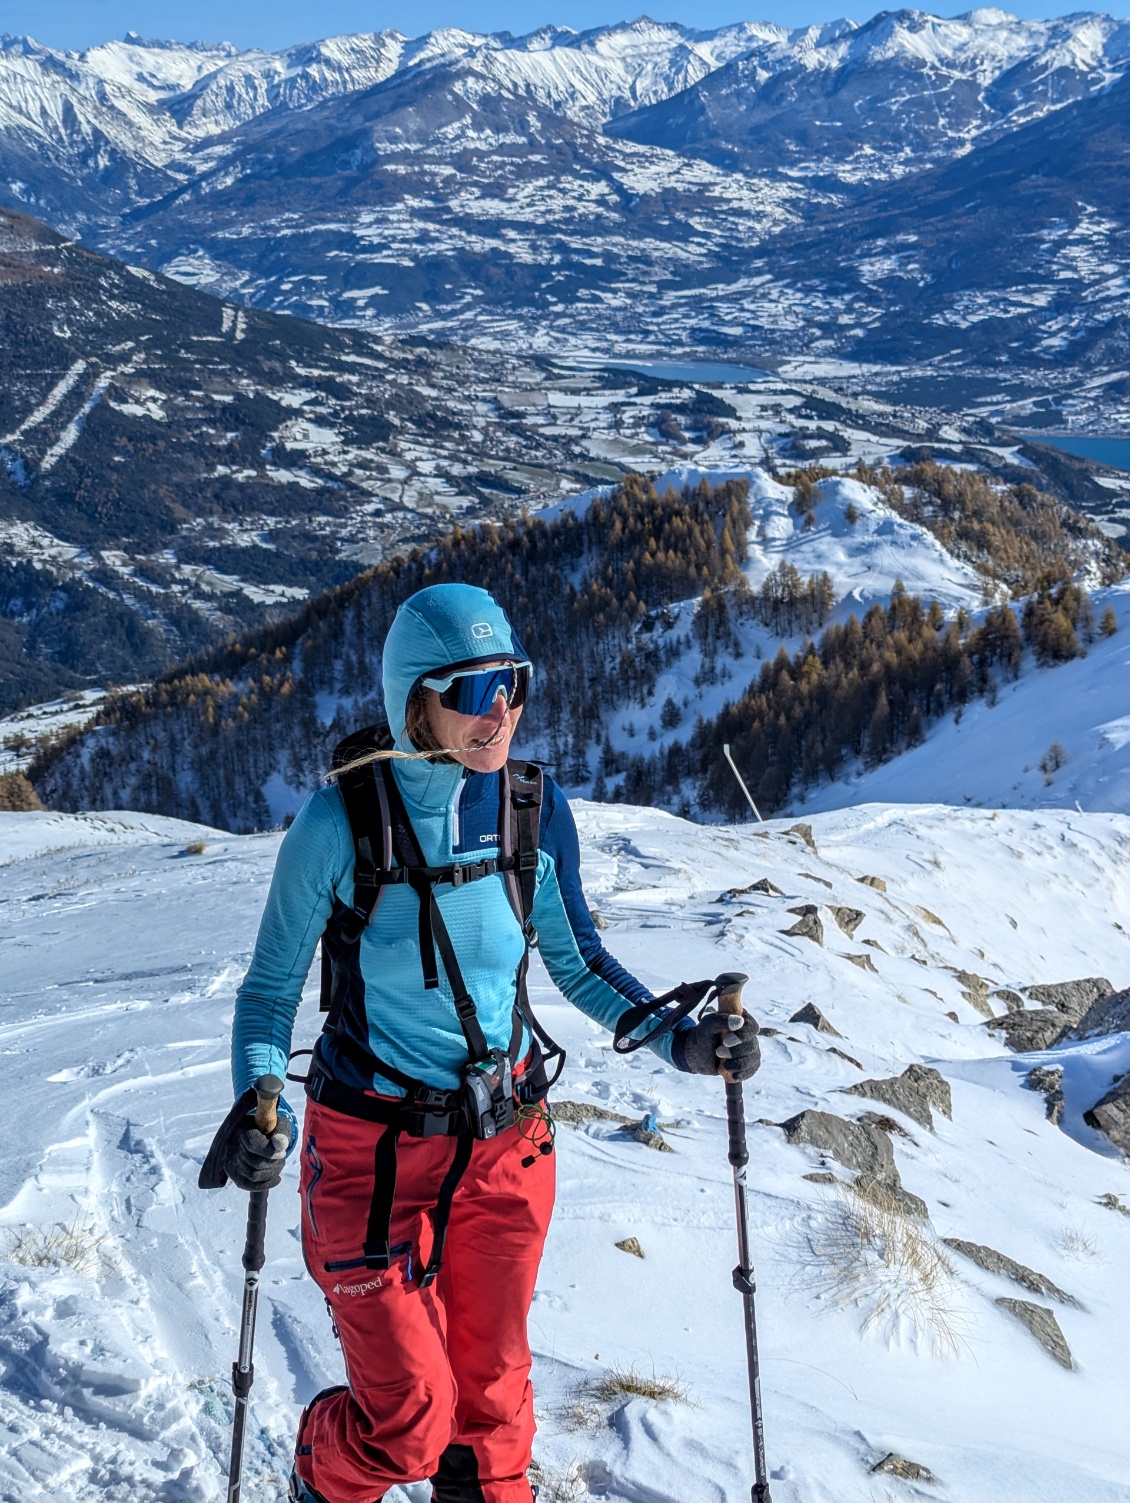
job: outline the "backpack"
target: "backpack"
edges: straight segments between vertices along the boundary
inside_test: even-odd
[[[377,907],[383,886],[404,882],[416,889],[420,902],[420,948],[425,990],[439,987],[437,948],[452,990],[471,1059],[487,1054],[486,1045],[435,895],[435,886],[450,883],[453,887],[500,874],[527,942],[516,977],[515,1022],[509,1051],[514,1066],[526,1024],[533,1044],[524,1096],[529,1096],[536,1080],[540,1099],[559,1077],[566,1055],[541,1026],[529,1003],[526,982],[530,947],[538,942],[531,918],[536,888],[543,789],[542,769],[535,763],[510,758],[500,773],[500,856],[482,861],[427,867],[388,762],[370,761],[357,768],[349,765],[367,753],[393,747],[388,727],[370,726],[350,734],[335,746],[332,762],[350,826],[354,849],[354,900],[351,912],[332,920],[322,938],[320,1010],[327,1015],[323,1031],[351,1053],[350,1041],[337,1028],[346,999],[351,959]],[[409,1091],[420,1090],[421,1084],[377,1059],[378,1073]],[[552,1079],[545,1075],[545,1060],[557,1060]]]

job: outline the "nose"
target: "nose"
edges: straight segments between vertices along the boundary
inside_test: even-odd
[[[501,688],[496,695],[487,714],[486,718],[490,720],[497,726],[503,721],[509,708],[509,703],[505,693]]]

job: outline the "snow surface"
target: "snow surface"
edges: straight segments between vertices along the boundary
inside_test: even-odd
[[[749,1088],[752,1235],[757,1267],[768,1446],[775,1503],[851,1503],[915,1495],[972,1503],[1124,1503],[1130,1471],[1124,1361],[1130,1334],[1130,1220],[1095,1203],[1106,1192],[1130,1199],[1129,1168],[1080,1116],[1130,1059],[1127,1036],[1051,1051],[1068,1068],[1065,1131],[1045,1122],[1042,1097],[1022,1088],[1031,1060],[1010,1056],[963,996],[962,969],[1009,987],[1095,974],[1130,982],[1130,819],[1123,816],[872,805],[814,818],[815,853],[782,820],[760,827],[696,827],[652,810],[577,804],[587,893],[614,952],[653,987],[738,966],[751,974],[747,1006],[780,1033],[763,1041],[764,1068]],[[8,1057],[0,1222],[10,1230],[63,1224],[106,1238],[89,1273],[0,1262],[0,1499],[5,1503],[208,1503],[223,1496],[244,1200],[234,1190],[205,1196],[194,1185],[210,1136],[231,1099],[226,1050],[234,993],[247,963],[279,836],[238,837],[150,815],[0,815],[0,920],[9,989],[0,1009],[0,1047]],[[535,963],[532,999],[571,1057],[557,1096],[665,1121],[672,1154],[655,1153],[603,1123],[558,1129],[559,1201],[531,1318],[540,1431],[535,1453],[559,1496],[623,1503],[740,1503],[749,1496],[751,1466],[740,1303],[729,1282],[736,1248],[720,1086],[672,1072],[646,1052],[620,1061],[604,1033],[563,1002]],[[915,1059],[936,1065],[953,1085],[954,1115],[930,1132],[908,1119],[894,1150],[905,1186],[928,1201],[934,1232],[987,1243],[1056,1280],[1082,1307],[1054,1307],[1077,1366],[1063,1371],[993,1299],[1027,1292],[954,1256],[931,1298],[863,1255],[846,1275],[832,1256],[843,1197],[802,1177],[820,1163],[768,1124],[811,1106],[853,1118],[873,1103],[836,1093],[860,1078],[893,1074]],[[246,1495],[281,1502],[298,1406],[342,1370],[320,1297],[301,1266],[294,1168],[271,1201]],[[578,1385],[633,1364],[641,1373],[678,1374],[690,1402],[571,1403]],[[918,1489],[867,1470],[892,1448],[931,1468],[939,1486]],[[825,947],[782,935],[798,902],[822,904]],[[807,1000],[819,1005],[844,1036],[836,1041],[787,1020]],[[828,903],[865,910],[855,940],[836,928]],[[319,1023],[311,987],[294,1042],[309,1043]],[[767,875],[785,895],[724,894]],[[642,1243],[642,1262],[614,1246],[628,1235]],[[423,1503],[425,1486],[388,1499]],[[866,874],[886,880],[886,894],[858,882]],[[848,962],[867,953],[876,975]]]

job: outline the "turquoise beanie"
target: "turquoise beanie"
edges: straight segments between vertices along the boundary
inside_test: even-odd
[[[408,696],[421,677],[455,664],[471,664],[477,659],[522,659],[526,656],[504,611],[486,590],[463,583],[447,583],[430,586],[411,595],[399,608],[385,640],[382,665],[383,694],[389,727],[400,750],[411,750],[404,733]]]

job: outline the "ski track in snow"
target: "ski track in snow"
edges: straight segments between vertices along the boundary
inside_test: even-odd
[[[1130,817],[874,805],[814,817],[815,852],[781,821],[757,827],[696,827],[652,810],[577,804],[587,892],[612,951],[654,988],[738,966],[751,974],[746,1005],[780,1032],[763,1040],[764,1069],[747,1091],[751,1152],[751,1227],[757,1265],[767,1436],[775,1503],[870,1503],[908,1495],[975,1503],[1124,1502],[1130,1467],[1121,1359],[1130,1338],[1130,1220],[1095,1204],[1109,1190],[1130,1201],[1129,1170],[1081,1115],[1130,1058],[1123,1036],[1022,1057],[1009,1054],[962,995],[961,969],[1008,987],[1094,974],[1129,982]],[[279,837],[239,837],[153,816],[0,815],[0,920],[9,990],[0,1007],[0,1053],[8,1057],[6,1153],[0,1167],[0,1232],[64,1224],[93,1241],[90,1271],[0,1261],[0,1503],[213,1503],[224,1495],[245,1199],[196,1190],[198,1166],[230,1099],[226,1046],[235,992],[248,957]],[[674,1153],[654,1154],[607,1122],[557,1128],[559,1200],[530,1322],[539,1427],[535,1453],[551,1485],[610,1503],[745,1503],[752,1478],[740,1303],[729,1282],[736,1251],[722,1093],[713,1083],[675,1074],[648,1053],[616,1058],[608,1035],[561,1000],[536,962],[531,979],[534,1005],[571,1056],[556,1099],[590,1101],[636,1119],[655,1110]],[[987,1243],[1054,1278],[1083,1308],[1054,1307],[1078,1367],[1065,1373],[992,1300],[1026,1292],[957,1259],[942,1285],[956,1350],[946,1350],[921,1296],[881,1278],[844,1283],[821,1254],[840,1204],[828,1187],[803,1180],[820,1162],[769,1125],[811,1106],[853,1118],[876,1103],[836,1093],[858,1079],[894,1074],[916,1059],[935,1064],[952,1084],[955,1115],[931,1133],[909,1119],[894,1151],[906,1187],[927,1200],[935,1233]],[[302,1268],[294,1167],[271,1202],[246,1474],[246,1496],[282,1503],[298,1407],[342,1370],[318,1291]],[[617,1366],[679,1375],[694,1403],[575,1404],[577,1387]],[[1022,1088],[1032,1062],[1063,1062],[1068,1103],[1063,1132],[1044,1121],[1043,1098]],[[925,1490],[868,1474],[889,1449],[929,1465],[941,1484]],[[791,906],[821,904],[825,946],[785,935]],[[816,1002],[844,1036],[834,1041],[788,1019],[806,1001]],[[853,940],[837,928],[828,904],[858,906],[866,916]],[[295,1044],[309,1043],[319,1024],[313,985],[300,1012]],[[764,875],[785,892],[725,896]],[[422,1503],[427,1485],[393,1491],[388,1503]],[[877,975],[851,965],[848,955],[869,954]],[[614,1246],[638,1236],[642,1262]],[[857,881],[882,876],[886,894]]]

